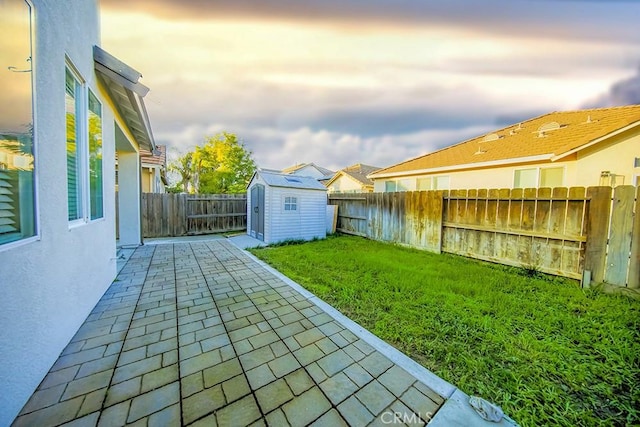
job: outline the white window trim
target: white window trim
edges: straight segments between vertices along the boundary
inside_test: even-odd
[[[86,139],[85,149],[86,153],[86,169],[85,173],[86,187],[87,190],[85,195],[86,199],[86,209],[85,214],[86,218],[86,222],[99,222],[105,220],[105,197],[104,150],[104,105],[98,96],[97,91],[87,88],[84,100],[86,104],[85,115],[85,120],[86,130],[84,136]],[[91,198],[90,167],[89,136],[89,121],[90,117],[89,110],[89,94],[91,92],[100,106],[101,134],[102,145],[101,149],[102,153],[102,173],[101,177],[102,199],[102,216],[91,220]]]
[[[78,170],[79,193],[81,198],[80,203],[81,211],[80,218],[73,220],[68,220],[69,229],[88,224],[90,215],[90,209],[88,197],[88,189],[89,185],[88,178],[88,164],[89,160],[88,145],[88,91],[86,85],[86,81],[79,72],[67,55],[65,55],[65,70],[69,71],[79,84],[79,89],[75,99],[76,111],[76,144],[79,148],[79,153],[80,163]],[[67,210],[68,208],[68,199],[69,195],[67,193]]]
[[[30,43],[31,73],[31,112],[33,128],[32,134],[33,164],[34,168],[33,181],[33,189],[34,219],[33,217],[35,231],[33,236],[28,237],[2,244],[0,244],[0,252],[7,251],[18,247],[36,242],[41,240],[41,227],[39,205],[39,163],[37,130],[39,126],[37,113],[36,78],[37,69],[36,65],[36,47],[34,42],[36,39],[35,25],[36,19],[36,10],[32,0],[24,0],[29,7]]]
[[[516,171],[529,170],[534,169],[536,172],[536,186],[532,188],[548,188],[550,187],[541,187],[541,169],[557,169],[562,168],[562,185],[559,187],[565,187],[566,185],[567,165],[560,165],[558,166],[540,166],[520,168],[514,168],[512,176],[512,189],[521,188],[531,188],[533,187],[516,187],[515,179]]]
[[[296,196],[286,195],[288,196],[282,196],[282,212],[288,214],[292,214],[299,213],[299,206],[300,208],[299,198],[296,194]],[[286,200],[288,198],[293,198],[295,199],[295,203],[288,202],[289,205],[293,205],[297,208],[296,209],[292,209],[286,210],[285,207],[287,203]]]

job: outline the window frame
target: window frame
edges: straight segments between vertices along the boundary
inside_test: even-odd
[[[549,169],[562,169],[562,184],[557,187],[562,187],[566,186],[566,164],[561,166],[545,166],[547,167],[540,166],[514,169],[513,174],[512,187],[513,189],[536,188],[557,188],[555,187],[542,187],[541,184],[542,174],[542,170]],[[516,173],[519,171],[524,171],[527,170],[535,170],[535,175],[536,187],[516,187]]]
[[[65,54],[65,86],[67,71],[76,81],[76,97],[75,101],[76,121],[76,147],[78,154],[79,164],[76,169],[78,185],[79,201],[79,211],[78,218],[69,219],[69,193],[67,189],[67,216],[69,229],[95,222],[104,220],[104,158],[101,159],[101,175],[100,179],[101,205],[101,213],[94,217],[92,213],[91,168],[90,135],[90,126],[89,121],[91,116],[89,96],[93,96],[100,107],[100,151],[104,154],[104,105],[96,91],[89,87],[86,80],[82,76],[69,57]],[[67,181],[69,178],[69,169],[67,165]],[[67,93],[65,87],[65,98]]]
[[[86,108],[86,104],[84,94],[86,91],[86,82],[68,57],[66,57],[65,66],[65,104],[67,95],[66,86],[67,72],[73,77],[75,82],[74,91],[75,131],[76,159],[77,163],[76,168],[76,188],[78,199],[76,202],[78,211],[76,218],[71,219],[70,205],[69,180],[69,165],[67,162],[67,217],[70,228],[86,223],[86,184],[84,178],[86,174],[86,165],[88,158],[86,139],[84,136],[86,132],[87,115],[84,112]],[[68,125],[66,116],[67,111],[65,106],[65,130]]]
[[[38,241],[42,238],[40,233],[41,227],[39,211],[39,172],[38,139],[36,135],[39,125],[37,116],[36,87],[36,49],[34,42],[36,36],[34,23],[35,11],[35,7],[32,0],[22,0],[27,8],[29,31],[29,36],[30,92],[31,122],[32,120],[31,145],[33,168],[32,180],[31,184],[32,190],[30,196],[33,205],[31,218],[33,229],[33,234],[26,237],[21,237],[15,240],[10,240],[4,243],[0,242],[0,252],[8,251],[14,248]],[[23,232],[15,232],[21,234]]]
[[[104,218],[104,164],[103,151],[104,145],[103,116],[104,106],[95,92],[89,88],[87,90],[87,108],[86,112],[87,116],[87,135],[87,171],[86,178],[88,181],[87,190],[88,202],[89,206],[87,211],[89,221],[96,221]],[[99,164],[99,195],[95,198],[91,183],[91,176],[93,172],[91,144],[91,129],[90,122],[92,110],[91,109],[91,95],[99,107],[99,113],[95,113],[99,118],[100,123],[99,136],[100,142],[98,151],[100,155]],[[99,208],[100,212],[94,218],[94,200],[99,200]]]
[[[298,205],[298,196],[283,196],[283,211],[289,213],[295,213],[299,212]]]

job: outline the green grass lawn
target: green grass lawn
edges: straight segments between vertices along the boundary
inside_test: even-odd
[[[524,426],[553,425],[627,425],[640,423],[640,301],[581,289],[577,282],[446,254],[439,255],[350,236],[339,236],[309,243],[256,249],[252,252],[384,340],[390,343],[441,377],[467,393],[481,396],[500,405],[508,415]]]

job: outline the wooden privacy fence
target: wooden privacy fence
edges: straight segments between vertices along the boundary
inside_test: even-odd
[[[329,204],[338,205],[338,231],[425,249],[436,252],[447,252],[508,265],[520,266],[581,280],[585,269],[592,280],[621,286],[640,287],[640,217],[637,213],[638,187],[620,186],[614,189],[607,187],[590,187],[483,190],[463,190],[336,195],[329,198]]]
[[[215,233],[246,230],[246,194],[230,195],[198,195],[142,193],[142,228],[144,237],[164,237]]]

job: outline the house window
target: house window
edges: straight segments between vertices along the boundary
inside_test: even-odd
[[[522,169],[514,171],[514,188],[532,188],[537,187],[537,168],[532,168],[530,169]]]
[[[532,168],[516,170],[514,172],[514,188],[527,188],[550,187],[550,188],[563,186],[564,180],[564,167],[553,167],[551,168]]]
[[[431,176],[426,178],[417,178],[416,183],[416,189],[419,191],[431,190],[432,188],[432,180]]]
[[[385,181],[385,192],[395,192],[397,188],[396,181]]]
[[[4,44],[2,56],[2,76],[3,90],[0,105],[0,186],[0,245],[34,236],[36,232],[35,210],[34,163],[32,98],[33,99],[31,47],[31,7],[23,0],[7,0],[0,3],[0,39]]]
[[[103,217],[103,187],[102,132],[102,106],[95,94],[90,90],[86,90],[82,80],[76,72],[72,71],[72,67],[68,64],[65,74],[66,149],[67,157],[68,219],[71,223],[82,223]]]
[[[90,208],[90,218],[93,219],[103,218],[103,171],[102,148],[102,106],[93,92],[88,91],[88,134],[89,156],[89,186]]]
[[[396,191],[400,192],[401,191],[410,191],[412,182],[410,179],[402,179],[397,181],[397,186]]]
[[[285,196],[284,209],[286,211],[297,211],[297,197],[293,197],[287,196],[286,198]]]
[[[542,168],[540,171],[540,180],[539,187],[559,187],[563,185],[564,169],[563,167],[557,167],[553,168]]]
[[[79,80],[67,66],[65,77],[65,101],[66,135],[67,171],[68,207],[68,217],[69,221],[73,221],[81,219],[83,215],[83,204],[82,171],[83,161],[82,148],[83,148],[81,131],[82,125],[82,86]]]

